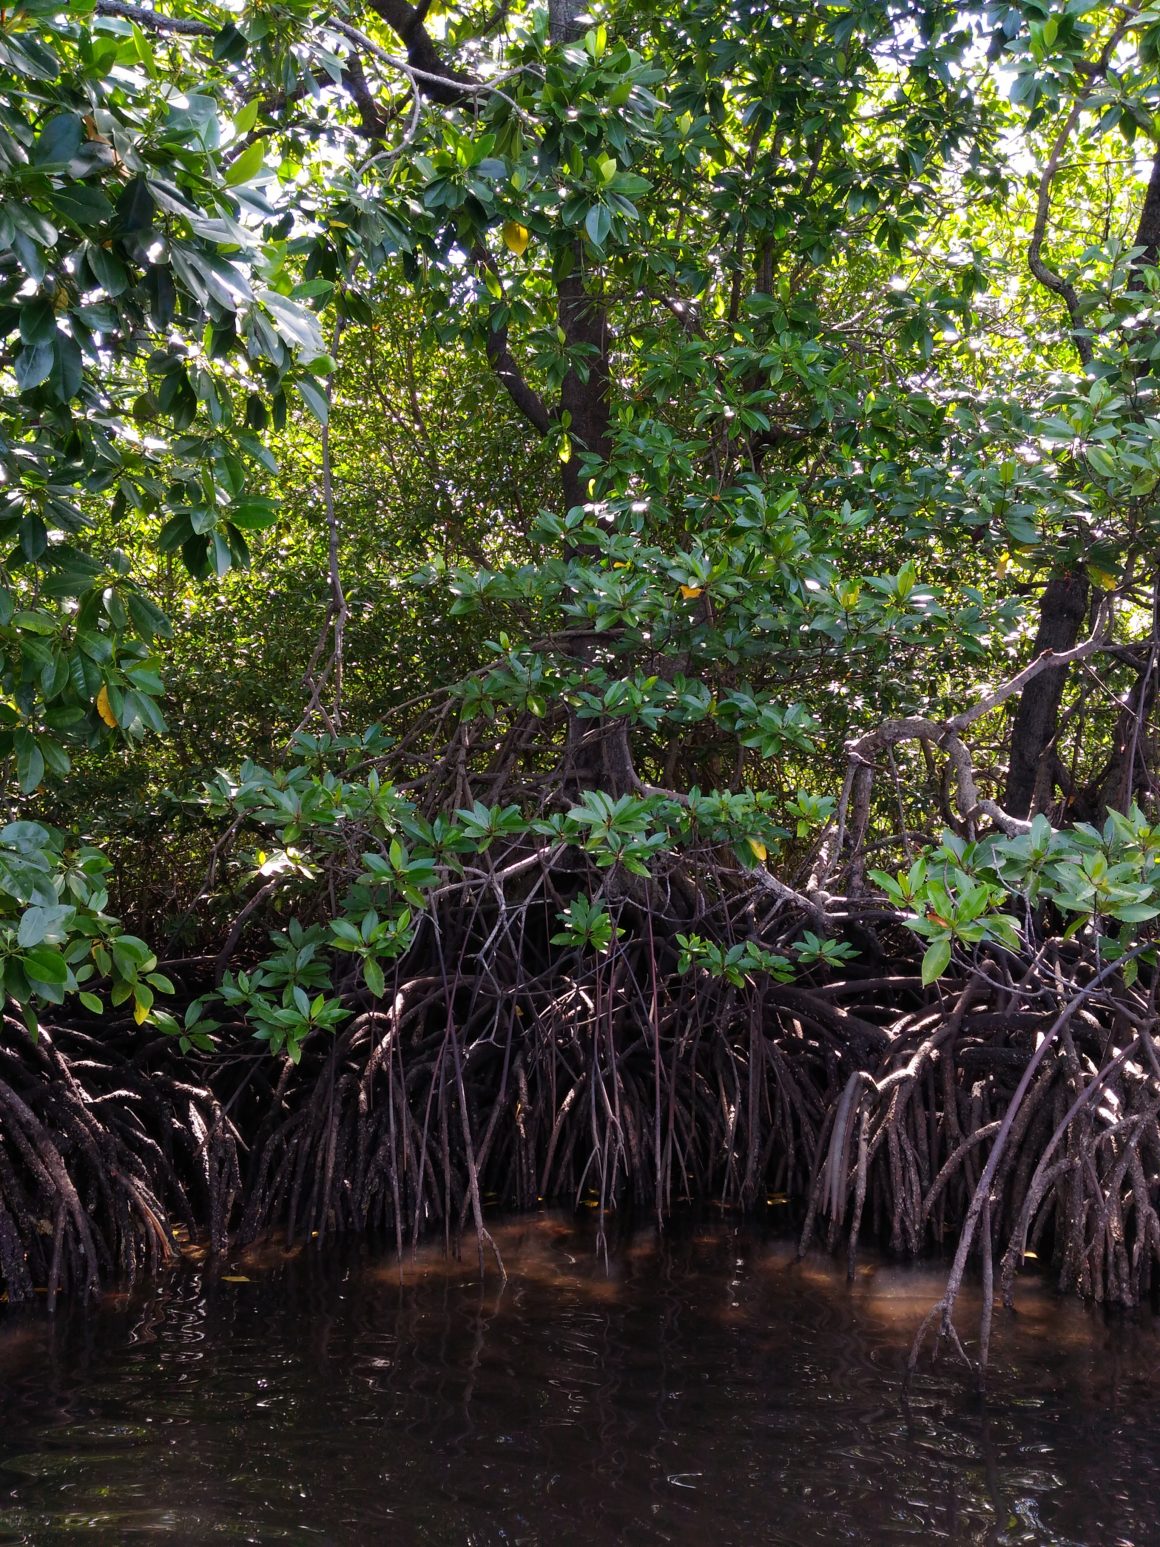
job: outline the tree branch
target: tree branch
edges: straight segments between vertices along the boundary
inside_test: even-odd
[[[551,428],[553,416],[543,401],[523,376],[509,346],[509,331],[506,321],[497,327],[493,324],[497,308],[493,307],[489,313],[486,352],[489,363],[517,409],[541,435],[546,435]],[[473,248],[472,258],[478,268],[497,274],[495,262],[481,242]]]
[[[1021,692],[1026,685],[1044,671],[1062,669],[1105,649],[1111,621],[1110,610],[1105,604],[1100,609],[1093,632],[1088,639],[1067,650],[1045,650],[1012,678],[945,723],[947,727],[957,732],[963,730],[1016,694]]]
[[[1043,260],[1042,254],[1051,204],[1051,185],[1071,136],[1096,85],[1104,79],[1113,54],[1128,27],[1126,20],[1109,37],[1098,59],[1087,74],[1086,83],[1075,99],[1065,122],[1058,134],[1039,183],[1036,217],[1028,252],[1028,265],[1037,282],[1061,297],[1067,310],[1076,349],[1084,366],[1091,364],[1092,354],[1091,343],[1083,332],[1080,302],[1074,287]]]
[[[448,66],[423,25],[427,6],[415,7],[406,0],[371,0],[372,8],[394,31],[406,49],[408,65],[423,83],[424,95],[442,105],[453,105],[479,88],[479,83]]]
[[[985,815],[1010,838],[1029,831],[1031,823],[1004,810],[996,802],[979,795],[971,754],[959,733],[1012,697],[1043,672],[1060,669],[1104,649],[1110,622],[1110,608],[1103,607],[1090,638],[1066,651],[1045,650],[1013,678],[979,699],[970,708],[942,723],[922,716],[888,720],[846,745],[849,769],[843,795],[844,808],[856,769],[872,771],[875,755],[904,741],[919,740],[932,743],[945,751],[955,772],[958,810],[967,823]],[[869,789],[864,780],[859,796],[864,805],[869,799]]]
[[[132,3],[127,0],[96,0],[95,10],[97,15],[130,20],[149,30],[174,33],[209,38],[215,37],[219,29],[192,19],[165,16],[149,7]]]

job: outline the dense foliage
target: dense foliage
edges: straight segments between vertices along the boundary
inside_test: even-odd
[[[1160,9],[1094,1],[491,6],[368,0],[347,7],[27,0],[0,20],[0,755],[13,819],[0,831],[0,950],[5,994],[36,1036],[49,1006],[85,1017],[125,1006],[214,1080],[253,1036],[280,1059],[246,1204],[248,1224],[297,1217],[311,1155],[326,1155],[314,1219],[363,1223],[385,1206],[398,1230],[473,1209],[483,1239],[480,1176],[501,1172],[499,1113],[536,1109],[539,1138],[511,1138],[519,1199],[591,1186],[610,1203],[627,1183],[658,1206],[705,1184],[752,1202],[764,1176],[831,1215],[831,1236],[869,1201],[880,1227],[915,1250],[951,1208],[966,1254],[978,1238],[1024,1241],[1049,1184],[1015,1155],[1106,1144],[1052,1229],[1064,1279],[1134,1299],[1160,1253],[1152,1063],[1154,920],[1160,915]],[[405,1024],[439,1026],[425,1096],[404,1098],[374,1171],[365,1094]],[[1024,1080],[988,1063],[980,1087],[956,1051],[972,1007],[990,1014]],[[319,1105],[306,1078],[340,1064],[367,1080],[358,1119]],[[1086,1124],[1119,1079],[1107,1122],[1126,1138],[1079,1132],[1054,1093],[1089,1076]],[[22,1203],[9,1229],[0,1170],[0,1267],[13,1285]],[[898,1138],[926,1096],[936,1146]],[[587,1082],[590,1152],[574,1137],[570,1102]],[[344,1162],[363,1178],[357,1207],[331,1190]],[[1118,1244],[1091,1247],[1080,1192]],[[1095,1015],[1095,1052],[1075,1048],[1070,1020]],[[561,1049],[595,1040],[559,1089]],[[997,1133],[982,1180],[970,1149]],[[542,1039],[516,1051],[514,1014]],[[501,1046],[488,1094],[471,1084]]]

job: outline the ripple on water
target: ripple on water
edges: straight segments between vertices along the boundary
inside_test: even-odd
[[[501,1226],[495,1232],[511,1278],[506,1290],[476,1280],[473,1265],[423,1251],[401,1264],[358,1243],[293,1255],[263,1247],[217,1273],[188,1264],[151,1289],[85,1315],[66,1309],[54,1328],[28,1319],[0,1322],[0,1543],[44,1547],[67,1542],[324,1542],[342,1547],[378,1542],[561,1547],[572,1543],[793,1544],[936,1542],[1151,1547],[1160,1540],[1160,1456],[1152,1439],[1160,1341],[1150,1317],[1110,1322],[1032,1289],[997,1327],[990,1394],[982,1404],[951,1365],[923,1370],[903,1403],[901,1373],[913,1329],[942,1287],[938,1272],[868,1261],[849,1286],[841,1266],[729,1226],[627,1238],[603,1266],[588,1226],[548,1217]]]

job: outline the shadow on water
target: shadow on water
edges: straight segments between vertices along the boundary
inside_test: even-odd
[[[404,1263],[359,1243],[291,1255],[269,1246],[214,1272],[187,1265],[147,1292],[46,1322],[13,1315],[0,1322],[0,1543],[145,1542],[484,1544],[649,1543],[771,1544],[948,1542],[1149,1547],[1160,1542],[1160,1439],[1156,1438],[1160,1329],[1150,1317],[1106,1319],[1030,1286],[997,1328],[991,1389],[984,1404],[951,1366],[925,1371],[902,1402],[902,1369],[913,1330],[942,1287],[938,1271],[868,1262],[852,1286],[827,1258],[795,1262],[791,1244],[727,1225],[626,1236],[603,1262],[585,1225],[543,1216],[495,1231],[511,1278],[505,1289],[431,1249]]]

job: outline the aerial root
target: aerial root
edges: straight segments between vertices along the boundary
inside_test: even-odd
[[[35,1043],[23,1025],[6,1021],[0,1027],[0,1287],[11,1304],[42,1294],[50,1311],[62,1293],[91,1296],[111,1282],[131,1282],[141,1270],[155,1270],[175,1254],[174,1223],[195,1231],[208,1228],[214,1246],[223,1247],[240,1181],[236,1140],[211,1093],[129,1057],[115,1032],[99,1042],[76,1030],[42,1030]]]
[[[801,1220],[800,1247],[844,1248],[851,1277],[864,1238],[909,1255],[954,1246],[946,1290],[914,1342],[912,1366],[929,1339],[986,1365],[995,1299],[1009,1304],[1017,1271],[1031,1255],[1065,1288],[1106,1304],[1134,1306],[1154,1290],[1160,1259],[1160,1067],[1150,1000],[1115,968],[1076,959],[1017,969],[987,960],[954,986],[929,991],[905,972],[788,983],[679,971],[673,924],[621,897],[615,915],[624,927],[606,952],[547,949],[562,900],[547,866],[513,905],[489,886],[428,919],[379,1000],[354,981],[342,989],[354,1012],[336,1035],[308,1039],[299,1065],[223,1055],[212,1089],[177,1078],[145,1037],[116,1032],[99,1042],[78,1031],[46,1033],[38,1044],[13,1023],[0,1033],[0,1278],[10,1300],[94,1290],[164,1261],[174,1250],[174,1221],[207,1233],[214,1249],[281,1227],[291,1240],[367,1230],[385,1232],[398,1248],[435,1234],[455,1251],[471,1229],[482,1272],[504,1269],[487,1227],[487,1210],[555,1204],[648,1210],[661,1223],[680,1205],[714,1200],[740,1210],[777,1206]],[[955,1327],[955,1310],[967,1270],[983,1275],[979,1337],[970,1351]]]
[[[434,1231],[456,1245],[470,1222],[483,1262],[486,1207],[526,1208],[540,1201],[649,1209],[662,1219],[677,1205],[710,1199],[748,1210],[772,1198],[803,1207],[802,1252],[820,1238],[832,1251],[843,1240],[851,1276],[864,1235],[911,1255],[952,1243],[958,1246],[945,1295],[915,1343],[914,1360],[929,1334],[969,1358],[953,1318],[966,1267],[983,1274],[983,1308],[975,1361],[985,1365],[996,1291],[1009,1303],[1015,1273],[1029,1254],[1050,1265],[1061,1287],[1116,1305],[1135,1305],[1150,1291],[1160,1259],[1160,1095],[1137,1006],[1096,976],[1069,1001],[1029,1000],[997,976],[976,974],[934,1004],[910,984],[905,1011],[857,993],[857,981],[815,989],[651,973],[655,948],[623,943],[608,961],[584,968],[575,959],[529,972],[521,951],[462,957],[396,983],[391,1012],[367,1013],[290,1075],[269,1112],[252,1157],[244,1231],[251,1236],[279,1221],[293,1231],[387,1230],[400,1245]],[[851,1039],[850,1020],[880,1034]],[[835,1013],[839,997],[857,1006],[857,1016]]]
[[[925,1015],[897,1022],[890,1050],[875,1072],[853,1071],[838,1096],[823,1136],[802,1243],[803,1250],[815,1236],[818,1213],[830,1215],[828,1244],[833,1248],[852,1199],[848,1246],[850,1272],[866,1203],[895,1248],[911,1252],[953,1241],[955,1254],[944,1295],[917,1333],[909,1362],[913,1371],[929,1334],[968,1357],[952,1319],[968,1265],[981,1275],[981,1307],[976,1362],[981,1372],[988,1361],[995,1291],[1010,1305],[1016,1271],[1029,1256],[1050,1267],[1060,1288],[1106,1304],[1134,1307],[1151,1292],[1160,1255],[1156,1207],[1160,1164],[1160,1088],[1156,1076],[1153,1018],[1106,966],[1030,1015],[1002,982],[973,979],[935,1027]]]

